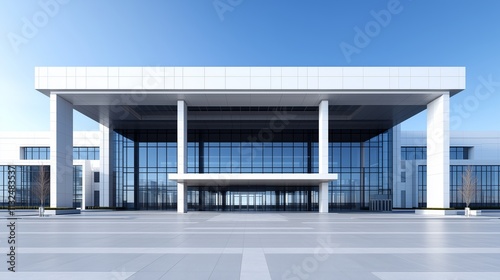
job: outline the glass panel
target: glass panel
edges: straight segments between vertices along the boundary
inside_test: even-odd
[[[79,159],[86,160],[88,158],[87,155],[87,149],[85,148],[81,148],[79,152]]]

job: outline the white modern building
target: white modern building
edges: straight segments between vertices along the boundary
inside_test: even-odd
[[[478,180],[478,190],[472,204],[476,208],[500,208],[500,132],[460,131],[451,131],[450,136],[450,207],[462,208],[463,202],[460,192],[460,179],[466,167],[472,167],[475,175]],[[20,175],[17,180],[19,192],[19,206],[27,206],[38,207],[39,199],[32,196],[30,190],[34,185],[40,166],[50,167],[50,137],[49,132],[8,132],[1,135],[0,144],[0,205],[6,205],[8,181],[7,166],[15,166]],[[401,163],[394,166],[396,175],[393,180],[393,194],[390,198],[394,208],[422,208],[426,206],[426,165],[426,131],[401,131],[397,125],[394,129],[394,137],[396,162]],[[101,134],[95,130],[85,132],[74,132],[73,165],[73,206],[84,209],[101,206],[100,195],[100,166],[99,156],[101,140]]]
[[[0,206],[7,206],[8,202],[8,167],[11,166],[15,168],[17,173],[16,180],[17,189],[16,202],[18,206],[30,206],[35,207],[40,205],[40,200],[33,192],[41,167],[46,169],[48,174],[50,171],[51,137],[49,132],[4,132],[0,138]],[[84,209],[87,206],[100,206],[99,200],[100,144],[101,134],[97,131],[88,131],[86,132],[73,132],[73,139],[74,146],[67,152],[71,156],[66,159],[73,167],[72,171],[71,198],[71,207],[76,207]]]
[[[73,136],[72,109],[76,110],[100,123],[99,142],[99,162],[89,168],[99,168],[98,190],[90,188],[88,192],[99,195],[99,206],[132,209],[176,209],[179,213],[189,210],[242,211],[314,211],[325,212],[343,209],[367,209],[376,201],[394,200],[396,206],[408,206],[413,189],[397,185],[401,176],[399,163],[401,139],[396,125],[426,109],[428,120],[425,140],[427,165],[425,202],[427,207],[445,208],[450,206],[450,159],[449,98],[465,89],[465,67],[36,67],[35,72],[35,88],[49,98],[51,111],[50,151],[51,183],[50,207],[74,207],[73,149],[79,145]]]
[[[500,132],[466,131],[452,131],[450,135],[450,196],[450,206],[456,208],[463,208],[464,203],[460,191],[462,187],[462,175],[467,167],[471,167],[477,182],[478,187],[471,205],[476,208],[500,208],[500,202]],[[401,153],[398,153],[397,176],[395,181],[393,197],[394,207],[403,208],[421,208],[427,206],[427,162],[426,131],[400,131],[400,147]]]

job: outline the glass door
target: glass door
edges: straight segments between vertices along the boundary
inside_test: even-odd
[[[247,193],[248,195],[248,210],[251,211],[255,211],[256,207],[255,206],[255,198],[256,192],[251,192]]]
[[[249,196],[247,192],[244,192],[240,193],[240,195],[241,200],[240,201],[240,210],[244,211],[248,211],[248,196]]]

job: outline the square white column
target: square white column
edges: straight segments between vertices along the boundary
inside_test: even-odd
[[[319,174],[329,174],[328,161],[329,156],[328,153],[329,131],[329,104],[328,100],[322,100],[319,105],[318,147],[318,160],[319,158],[318,168]],[[320,183],[319,186],[319,213],[328,213],[328,183]]]
[[[449,128],[449,93],[445,93],[434,100],[427,105],[427,208],[448,208],[450,204],[449,181],[450,177],[449,170],[449,147],[450,143]]]
[[[82,169],[82,199],[81,210],[85,210],[87,205],[91,205],[92,199],[92,190],[93,174],[90,161],[87,160],[83,162]]]
[[[319,105],[319,124],[318,129],[319,127],[318,134],[318,155],[319,163],[318,165],[320,174],[328,174],[328,156],[329,158],[328,152],[329,130],[329,115],[328,100],[322,100]]]
[[[186,160],[187,156],[187,103],[183,100],[178,100],[177,105],[177,174],[185,174],[187,169],[187,164]],[[177,182],[177,213],[187,213],[187,186],[182,182]]]
[[[320,183],[319,186],[319,213],[328,213],[329,211],[328,189],[328,185],[330,185],[326,182],[324,183]]]
[[[177,212],[180,213],[187,213],[187,187],[185,183],[183,182],[178,182],[177,185]]]
[[[111,156],[113,153],[114,147],[111,140],[112,134],[112,129],[104,125],[100,124],[100,131],[101,135],[100,146],[100,154],[99,193],[99,203],[100,207],[109,207],[115,204],[110,202],[114,200],[114,195],[112,191],[110,177],[112,173],[113,163]]]
[[[51,172],[50,185],[50,207],[64,207],[73,208],[73,105],[55,93],[50,93],[50,134],[51,140],[50,147],[50,168]]]

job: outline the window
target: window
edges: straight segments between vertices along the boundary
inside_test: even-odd
[[[404,183],[406,182],[406,172],[401,172],[401,182]]]
[[[50,147],[22,147],[21,150],[22,160],[50,160]],[[99,147],[73,147],[73,160],[99,160],[100,155],[100,151]]]
[[[425,160],[426,158],[426,147],[401,147],[401,159],[404,160]]]
[[[469,151],[470,147],[450,147],[450,159],[453,160],[465,160],[469,159]]]
[[[99,160],[100,155],[100,151],[99,147],[73,147],[73,159],[76,160]]]
[[[27,160],[46,160],[50,159],[50,147],[23,147],[21,148],[22,154],[22,159]]]
[[[426,160],[426,147],[414,147],[408,146],[406,147],[401,147],[401,160]],[[464,160],[469,159],[469,153],[470,147],[450,147],[450,160]]]
[[[99,183],[100,181],[100,172],[94,172],[94,183]]]

